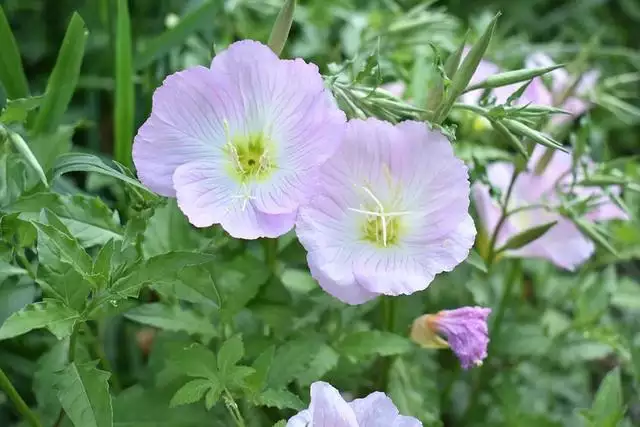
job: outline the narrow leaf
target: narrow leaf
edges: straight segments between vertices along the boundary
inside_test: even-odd
[[[478,89],[491,89],[521,82],[525,82],[559,68],[564,67],[563,63],[551,66],[542,68],[524,69],[505,72],[489,76],[488,78],[478,83],[468,87],[465,91],[466,92]]]
[[[22,155],[28,165],[35,171],[39,178],[41,182],[48,186],[48,181],[44,171],[42,167],[29,147],[22,137],[18,134],[14,132],[8,132],[0,126],[0,137],[3,133],[7,133],[9,139],[18,152]]]
[[[128,0],[118,0],[117,15],[115,61],[115,80],[116,84],[114,110],[115,129],[114,142],[114,159],[127,167],[131,167],[131,155],[135,108],[134,101],[134,72],[132,68],[132,50],[131,27],[128,6]]]
[[[585,234],[593,240],[599,245],[615,256],[619,256],[617,250],[609,243],[604,235],[591,223],[581,218],[574,218],[573,220],[577,227]]]
[[[44,301],[27,305],[26,307],[10,316],[3,324],[0,328],[0,340],[6,339],[21,335],[35,329],[48,328],[59,339],[69,336],[76,322],[80,317],[78,313],[60,302],[54,300],[46,299]]]
[[[108,380],[111,374],[96,368],[96,361],[83,364],[72,363],[58,374],[55,385],[58,397],[67,415],[75,426],[90,427],[113,427],[113,419],[112,402],[109,390]]]
[[[465,261],[467,263],[481,271],[485,273],[489,272],[488,271],[487,267],[484,261],[477,251],[473,250],[471,250],[468,257]]]
[[[44,99],[33,126],[34,133],[40,134],[55,130],[61,121],[63,115],[67,108],[75,90],[80,71],[86,41],[88,34],[83,19],[75,12],[68,27],[53,70],[48,81]]]
[[[219,2],[215,1],[205,1],[182,18],[175,26],[156,37],[147,43],[141,51],[136,54],[134,66],[135,70],[140,70],[169,52],[176,47],[181,46],[186,38],[195,32],[211,26],[211,24],[219,13]]]
[[[597,392],[591,409],[592,425],[595,427],[617,427],[624,416],[624,402],[619,368],[615,368],[604,378]]]
[[[503,136],[518,153],[522,155],[525,159],[529,158],[528,152],[517,137],[512,133],[498,120],[490,119],[491,124],[494,129]]]
[[[508,250],[515,250],[523,247],[531,243],[541,237],[554,226],[556,225],[557,221],[553,221],[531,228],[519,233],[509,239],[497,252],[499,253]]]
[[[2,46],[2,52],[0,55],[0,82],[4,88],[9,99],[26,98],[29,94],[27,79],[24,73],[22,61],[17,43],[14,37],[5,14],[2,7],[0,5],[0,46]]]
[[[268,45],[278,57],[280,55],[286,43],[293,20],[293,17],[296,4],[296,0],[285,0],[285,3],[282,7],[276,19],[269,38]]]
[[[149,192],[141,183],[111,166],[95,155],[80,153],[69,153],[58,157],[53,168],[53,176],[54,178],[70,172],[92,172],[112,177]]]
[[[543,133],[533,129],[522,123],[515,120],[505,119],[501,121],[508,129],[517,134],[528,138],[537,143],[550,148],[554,148],[565,152],[569,151],[559,143]]]

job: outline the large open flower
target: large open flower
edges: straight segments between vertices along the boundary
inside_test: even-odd
[[[425,289],[438,273],[451,270],[466,258],[475,236],[475,227],[468,213],[469,199],[469,185],[466,167],[454,154],[450,143],[442,133],[430,130],[425,123],[409,121],[396,125],[374,119],[349,121],[345,140],[336,154],[323,167],[317,195],[300,209],[296,229],[299,239],[308,252],[308,261],[312,275],[326,291],[343,301],[352,304],[362,303],[380,294],[393,295],[408,294]]]
[[[422,423],[416,418],[400,415],[398,410],[391,400],[383,392],[374,392],[364,398],[354,400],[350,402],[346,402],[337,390],[328,383],[319,381],[311,384],[311,402],[309,408],[302,411],[288,421],[287,427],[422,427]]]
[[[140,129],[134,143],[133,158],[141,181],[158,194],[177,198],[180,208],[194,226],[203,227],[218,223],[234,237],[249,239],[280,236],[293,227],[298,206],[311,195],[318,169],[336,150],[341,140],[345,118],[325,88],[317,67],[300,60],[281,60],[267,47],[254,41],[240,41],[215,56],[210,68],[198,66],[170,75],[154,94],[152,114]]]

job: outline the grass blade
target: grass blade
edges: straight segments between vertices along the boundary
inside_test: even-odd
[[[55,130],[59,124],[75,90],[79,75],[88,31],[86,30],[84,20],[75,12],[69,24],[52,73],[49,78],[44,98],[37,116],[33,125],[34,134],[40,134]]]
[[[10,99],[27,98],[29,95],[28,83],[23,68],[22,62],[17,44],[10,27],[7,19],[1,6],[0,9],[0,45],[2,49],[0,56],[0,81],[4,87],[8,98]]]
[[[132,61],[132,50],[131,27],[127,0],[118,0],[115,59],[115,78],[116,84],[114,110],[115,126],[114,159],[127,167],[131,167],[131,154],[133,134],[135,107]]]

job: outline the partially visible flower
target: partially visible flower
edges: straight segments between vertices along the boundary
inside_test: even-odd
[[[487,355],[487,349],[489,340],[487,322],[491,309],[482,307],[464,307],[452,310],[444,310],[434,314],[426,314],[415,319],[412,327],[411,338],[419,344],[425,347],[438,347],[449,346],[459,359],[462,367],[466,369],[482,364]],[[440,335],[447,337],[445,342]]]
[[[307,258],[311,273],[324,290],[346,303],[360,304],[381,294],[392,295],[409,294],[426,288],[438,273],[451,270],[467,257],[475,236],[475,226],[468,212],[469,200],[469,186],[467,168],[454,154],[450,143],[443,134],[429,129],[425,123],[408,121],[395,125],[375,119],[350,121],[347,125],[345,140],[338,152],[322,168],[316,196],[300,208],[296,229],[299,240],[308,252]]]
[[[558,107],[568,111],[571,115],[554,115],[552,118],[552,123],[557,124],[561,124],[581,115],[591,107],[592,103],[587,100],[587,96],[594,88],[600,76],[599,70],[590,70],[582,76],[572,93],[568,94],[567,98]],[[538,93],[537,104],[549,106],[554,106],[554,102],[557,102],[557,98],[563,96],[567,90],[570,90],[574,78],[564,68],[559,68],[548,73],[551,81],[551,88],[547,88],[540,77],[534,79],[542,90]],[[555,63],[549,56],[541,52],[537,52],[527,57],[525,64],[527,68],[536,68],[553,66]]]
[[[382,392],[374,392],[364,398],[346,402],[335,388],[327,383],[318,381],[311,385],[311,400],[309,408],[302,411],[288,421],[286,427],[422,427],[422,423],[416,418],[400,415],[398,410],[391,400]]]
[[[341,141],[345,118],[326,89],[317,67],[300,60],[280,60],[266,45],[247,40],[235,43],[215,56],[210,68],[196,66],[169,76],[154,94],[151,115],[138,131],[133,148],[133,158],[140,180],[153,191],[168,197],[176,197],[180,208],[194,226],[204,227],[219,223],[233,237],[248,239],[280,236],[293,227],[298,206],[312,195],[319,167],[334,153]]]
[[[555,221],[555,225],[538,239],[516,250],[505,251],[504,256],[544,258],[565,269],[573,270],[588,259],[594,251],[594,243],[581,233],[571,220],[557,212],[563,192],[570,190],[573,178],[571,173],[572,165],[571,155],[557,151],[552,156],[543,173],[539,175],[535,173],[535,168],[545,152],[543,147],[537,145],[528,165],[528,171],[521,172],[515,181],[509,201],[507,210],[522,209],[509,216],[503,224],[497,236],[496,245],[499,248],[515,235],[536,226]],[[581,199],[589,198],[591,208],[584,218],[591,220],[628,219],[627,214],[610,200],[605,191],[599,188],[573,187],[573,193]],[[473,194],[477,212],[485,230],[489,236],[494,234],[501,215],[501,210],[499,202],[492,198],[488,186],[481,183],[474,183]],[[512,164],[500,162],[488,165],[487,172],[489,182],[505,197],[514,169]],[[608,191],[618,193],[620,189],[612,186]]]

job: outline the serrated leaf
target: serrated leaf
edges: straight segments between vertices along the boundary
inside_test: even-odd
[[[38,231],[38,244],[37,242],[38,257],[43,264],[48,265],[57,270],[63,270],[63,265],[66,264],[71,266],[79,273],[84,276],[90,275],[93,263],[91,257],[86,253],[77,240],[73,239],[70,235],[68,230],[54,213],[45,209],[40,222],[31,221]]]
[[[155,256],[147,260],[141,265],[135,266],[132,272],[114,282],[110,289],[106,299],[113,297],[136,297],[143,285],[158,282],[171,282],[177,280],[179,272],[185,267],[204,264],[213,260],[213,256],[208,254],[192,252],[171,252],[161,255]]]
[[[116,249],[114,240],[109,240],[99,251],[93,262],[92,274],[95,278],[95,281],[98,285],[99,290],[107,287],[109,283],[111,275],[111,271],[112,259]]]
[[[556,225],[557,221],[553,221],[526,230],[515,235],[508,240],[497,252],[497,253],[509,250],[514,250],[519,249],[529,244],[538,239],[548,232],[552,227]]]
[[[171,362],[169,369],[191,377],[207,378],[213,381],[218,381],[218,373],[216,363],[216,356],[211,350],[200,344],[194,344],[188,347],[184,348],[171,354]]]
[[[209,339],[216,335],[216,331],[210,319],[191,310],[184,309],[178,305],[166,305],[159,302],[141,305],[126,313],[125,317],[136,322],[155,327],[160,329],[172,331],[184,331],[193,335],[200,335],[206,339]]]
[[[301,386],[306,387],[316,380],[325,376],[326,374],[337,366],[339,361],[339,354],[331,347],[325,344],[316,354],[311,356],[312,358],[306,370],[298,376],[297,381]]]
[[[8,124],[15,123],[24,123],[27,119],[28,113],[39,106],[44,96],[35,96],[33,97],[13,99],[8,100],[7,104],[0,114],[0,123]]]
[[[205,407],[209,410],[215,405],[220,398],[220,397],[223,391],[221,387],[211,387],[206,394],[205,399]]]
[[[171,400],[169,406],[174,407],[197,402],[203,398],[209,389],[210,389],[216,385],[209,379],[196,379],[188,382],[178,390]]]
[[[61,269],[55,271],[45,265],[41,264],[38,266],[36,282],[46,291],[45,294],[55,298],[76,311],[81,312],[84,308],[88,297],[93,287],[92,283],[88,281],[79,273],[69,265],[63,265]]]
[[[342,339],[336,346],[336,350],[341,354],[347,357],[355,359],[362,359],[373,355],[388,356],[402,354],[411,351],[414,347],[410,340],[402,336],[389,332],[371,330],[369,331],[362,331],[349,334]]]
[[[271,407],[274,407],[280,409],[289,409],[300,410],[304,408],[304,404],[299,397],[287,390],[283,389],[275,390],[277,389],[268,389],[256,396],[253,401],[256,405]]]
[[[310,338],[303,338],[288,342],[276,349],[276,353],[269,371],[267,384],[269,388],[278,389],[283,388],[299,376],[305,372],[312,358],[325,344],[321,340]]]
[[[240,361],[244,354],[244,345],[240,335],[236,335],[224,342],[217,354],[217,364],[218,370],[223,377],[227,375],[236,364]]]
[[[259,392],[265,387],[270,369],[275,353],[275,346],[270,346],[257,357],[252,366],[255,371],[253,374],[246,379],[247,387],[254,392]]]
[[[166,253],[172,251],[184,251],[193,250],[200,247],[201,237],[195,229],[190,224],[185,216],[178,207],[176,199],[169,199],[164,205],[156,207],[152,215],[147,222],[142,243],[142,249],[145,256],[149,257]]]
[[[109,389],[108,380],[111,374],[96,368],[96,361],[83,364],[72,363],[57,375],[55,386],[59,400],[67,415],[75,426],[92,427],[113,427],[113,420],[112,403]]]
[[[46,353],[37,360],[37,367],[34,373],[34,382],[33,387],[38,405],[38,413],[45,425],[53,425],[59,415],[60,407],[60,403],[56,395],[53,392],[58,372],[63,370],[68,360],[69,344],[69,340],[65,339],[57,343]]]
[[[419,352],[413,358],[420,362],[398,358],[392,363],[389,374],[389,383],[388,390],[389,396],[397,407],[400,413],[406,416],[414,416],[421,420],[426,426],[439,425],[440,417],[440,404],[437,381],[438,365],[423,352]]]
[[[44,300],[44,301],[27,305],[26,307],[10,316],[0,327],[0,340],[6,339],[25,334],[31,330],[45,328],[49,329],[58,339],[62,339],[70,335],[76,322],[80,319],[80,315],[76,311],[57,301],[53,300]]]

